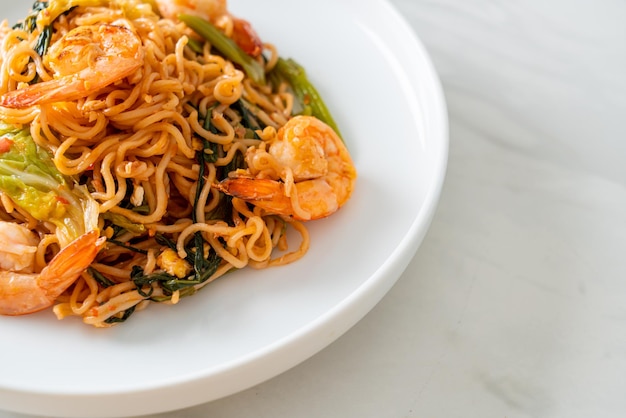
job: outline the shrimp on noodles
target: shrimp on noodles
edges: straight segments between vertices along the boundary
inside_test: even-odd
[[[38,240],[34,233],[22,225],[9,222],[0,221],[0,271],[0,315],[21,315],[36,312],[52,306],[55,301],[80,275],[92,262],[103,244],[103,238],[98,238],[98,231],[92,231],[82,235],[65,247],[38,273],[34,273],[35,254]]]
[[[102,24],[77,27],[71,30],[51,46],[46,57],[46,63],[54,71],[54,79],[38,83],[0,95],[0,106],[15,108],[23,108],[35,105],[54,102],[75,100],[86,96],[130,75],[143,65],[143,52],[141,39],[130,29],[121,25]]]
[[[237,45],[247,54],[253,57],[258,57],[261,53],[263,49],[263,44],[258,35],[247,20],[234,17],[227,10],[226,0],[157,0],[158,7],[161,14],[165,17],[171,19],[176,20],[178,15],[184,13],[199,16],[219,26],[222,26],[221,22],[231,22],[230,36]]]
[[[350,198],[356,179],[356,170],[349,154],[343,142],[331,127],[318,119],[310,116],[295,116],[278,130],[275,141],[271,142],[268,151],[254,148],[249,150],[247,158],[250,167],[255,167],[255,161],[267,158],[273,161],[278,168],[280,180],[258,176],[253,178],[251,170],[236,173],[235,177],[224,180],[216,186],[220,191],[256,205],[270,213],[290,216],[298,220],[311,220],[326,217],[338,210]]]

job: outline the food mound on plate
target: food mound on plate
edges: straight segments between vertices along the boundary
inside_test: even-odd
[[[11,26],[5,20],[0,27],[0,315],[23,315],[52,307],[58,319],[78,315],[86,323],[102,328],[122,322],[152,302],[175,304],[230,271],[247,267],[258,269],[290,263],[305,255],[310,244],[306,222],[334,214],[350,197],[356,181],[356,170],[331,115],[300,64],[280,56],[275,45],[262,42],[250,23],[229,13],[225,1],[137,0],[37,0],[25,18]],[[286,237],[293,233],[301,238],[295,241]]]

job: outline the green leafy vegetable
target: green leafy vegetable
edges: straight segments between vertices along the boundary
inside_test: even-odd
[[[205,168],[203,162],[208,163],[215,163],[219,157],[218,152],[218,145],[196,134],[196,137],[203,143],[203,149],[196,154],[197,159],[203,177]],[[220,132],[211,124],[212,113],[217,104],[207,109],[207,112],[204,118],[203,128],[208,131],[212,132],[213,134],[217,134]],[[199,196],[199,192],[202,188],[200,185],[196,191],[196,200]],[[198,181],[203,181],[200,176]]]
[[[84,233],[97,228],[98,216],[98,206],[84,186],[80,186],[58,171],[50,154],[35,143],[27,128],[19,128],[0,122],[0,190],[11,198],[13,202],[39,221],[51,222],[57,227],[56,233],[63,247],[67,244]]]
[[[195,15],[181,14],[178,18],[207,41],[228,59],[240,65],[249,77],[256,83],[261,85],[265,85],[265,71],[262,65],[249,55],[244,52],[233,40],[229,38],[213,25],[204,19]]]
[[[115,285],[116,283],[107,278],[101,273],[97,270],[92,267],[88,267],[87,271],[99,284],[105,288],[110,287]]]
[[[137,253],[146,255],[149,251],[138,248],[134,247],[131,245],[127,244],[115,239],[108,239],[107,242]]]
[[[253,105],[242,98],[233,104],[233,108],[237,109],[241,115],[242,119],[242,125],[248,130],[252,132],[252,139],[261,139],[256,133],[257,130],[262,130],[266,125],[261,122],[250,109]]]
[[[31,33],[35,31],[37,27],[37,18],[42,10],[46,9],[48,5],[48,1],[35,1],[28,16],[23,21],[18,23],[13,26],[14,29],[21,29]],[[43,27],[35,41],[33,48],[36,53],[40,56],[44,56],[49,46],[52,35],[52,25],[48,25]],[[35,83],[40,81],[38,74],[30,83]]]
[[[221,262],[221,258],[212,250],[206,259],[200,254],[199,258],[192,252],[188,252],[187,261],[192,260],[196,262],[193,272],[185,278],[179,278],[173,275],[163,271],[158,271],[148,274],[144,274],[143,268],[139,266],[133,266],[131,274],[131,279],[137,287],[139,293],[145,297],[152,297],[153,288],[151,284],[156,283],[163,289],[166,296],[171,296],[174,291],[181,291],[180,296],[183,297],[193,294],[196,290],[194,286],[204,283],[217,269]],[[147,290],[143,289],[147,286],[151,287]]]
[[[136,308],[136,305],[135,305],[124,311],[121,317],[119,316],[114,316],[110,317],[105,320],[104,319],[104,323],[110,324],[119,323],[125,322],[134,312]]]
[[[31,11],[27,17],[23,21],[18,23],[13,26],[14,29],[21,29],[32,33],[36,29],[37,25],[37,17],[39,14],[39,12],[48,7],[48,1],[35,1],[31,7]]]
[[[44,27],[38,36],[35,43],[34,48],[35,51],[38,55],[43,57],[46,53],[49,47],[53,29],[51,25],[47,25],[49,26]]]

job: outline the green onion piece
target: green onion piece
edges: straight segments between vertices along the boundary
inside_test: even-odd
[[[296,97],[304,109],[302,113],[314,116],[328,125],[341,137],[338,127],[331,114],[317,90],[308,78],[303,67],[292,59],[279,58],[277,63],[270,73],[272,77],[278,76],[278,78],[284,80],[289,83]]]
[[[248,76],[256,83],[260,85],[265,85],[265,71],[262,65],[253,58],[247,54],[231,39],[225,35],[209,22],[202,18],[197,16],[186,14],[182,14],[177,17],[180,20],[210,43],[214,47],[230,60],[240,65]]]

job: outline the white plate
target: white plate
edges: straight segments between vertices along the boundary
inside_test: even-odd
[[[448,147],[446,110],[439,82],[424,48],[396,11],[384,0],[353,1],[349,0],[290,1],[274,0],[231,0],[232,13],[250,20],[264,39],[275,43],[284,56],[291,56],[304,65],[337,119],[360,174],[354,196],[345,207],[331,218],[309,224],[313,243],[306,257],[293,265],[261,271],[243,270],[220,280],[175,307],[156,305],[136,314],[126,324],[110,329],[94,329],[74,319],[57,321],[50,311],[23,317],[0,317],[0,409],[69,417],[126,416],[167,411],[213,400],[253,386],[298,364],[331,343],[363,317],[381,299],[399,277],[422,241],[436,206],[444,176]],[[13,22],[27,13],[26,3],[0,0],[0,11]]]

